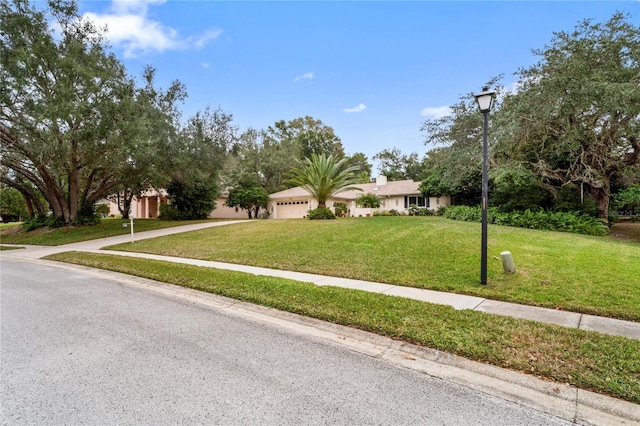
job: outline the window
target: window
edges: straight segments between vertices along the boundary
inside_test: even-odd
[[[416,205],[418,207],[425,208],[429,207],[429,197],[419,196],[405,196],[405,208],[407,208],[412,205]]]

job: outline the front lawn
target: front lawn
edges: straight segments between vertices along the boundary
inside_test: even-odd
[[[640,321],[640,243],[615,241],[608,238],[489,225],[489,244],[488,286],[479,285],[480,263],[480,224],[454,221],[438,217],[372,217],[320,221],[296,220],[264,220],[213,228],[111,247],[116,250],[135,251],[297,271],[481,296],[493,299]],[[499,257],[501,251],[511,251],[518,271],[512,275],[504,275]]]

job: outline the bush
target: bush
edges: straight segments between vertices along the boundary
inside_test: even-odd
[[[174,216],[172,220],[182,220],[205,219],[216,207],[216,200],[220,194],[218,186],[213,182],[200,179],[195,179],[183,181],[173,179],[167,186],[167,193],[173,207],[178,213],[177,217]]]
[[[95,210],[94,205],[85,205],[78,210],[77,218],[73,222],[74,225],[87,226],[91,226],[96,225],[100,223],[100,216]]]
[[[51,228],[55,228],[64,226],[64,222],[61,218],[59,219],[52,215],[36,215],[36,216],[29,218],[22,223],[22,229],[27,232],[35,229],[47,227]]]
[[[455,206],[451,206],[446,209],[444,213],[444,216],[450,219],[456,220],[469,221],[481,221],[481,211],[480,207],[473,207],[461,205],[457,205]]]
[[[407,211],[410,216],[414,216],[418,215],[419,208],[418,208],[416,204],[412,204],[408,207]]]
[[[363,194],[356,198],[356,205],[361,207],[368,208],[379,208],[381,204],[381,200],[378,196],[374,194],[369,193],[367,194]]]
[[[334,202],[335,215],[338,216],[345,216],[347,212],[347,203],[337,202],[335,204]]]
[[[528,209],[522,212],[502,212],[495,208],[489,208],[487,222],[492,224],[533,229],[558,231],[600,236],[606,235],[610,232],[608,227],[602,220],[580,212],[570,212],[534,211]],[[474,221],[479,223],[482,219],[482,212],[480,207],[458,206],[450,206],[444,212],[444,216],[453,220]]]
[[[435,215],[440,216],[445,216],[446,212],[448,208],[447,206],[441,206],[435,211]]]
[[[174,221],[180,220],[180,212],[173,205],[169,204],[164,204],[160,204],[160,213],[158,217],[159,220],[163,220]]]
[[[615,208],[624,216],[633,216],[631,220],[636,221],[638,217],[634,216],[640,214],[640,185],[633,185],[613,196]],[[618,212],[616,212],[614,220],[617,219]],[[612,216],[610,211],[610,222],[612,222],[611,216]]]
[[[309,211],[308,216],[307,214],[308,219],[313,220],[319,220],[336,219],[336,216],[329,208],[325,207],[323,208],[317,208],[313,210]]]
[[[99,215],[101,217],[106,217],[110,214],[110,209],[108,205],[104,204],[97,204],[95,207],[95,213]]]

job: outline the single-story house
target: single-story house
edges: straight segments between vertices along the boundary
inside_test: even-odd
[[[150,190],[143,193],[141,197],[134,197],[132,201],[132,212],[134,218],[155,218],[159,216],[160,212],[160,205],[168,203],[167,194],[165,190]],[[207,216],[210,218],[235,219],[243,219],[247,218],[247,213],[243,210],[232,207],[228,207],[224,205],[227,199],[227,194],[222,194],[216,201],[216,208]],[[110,210],[109,214],[113,216],[121,215],[116,203],[114,200],[103,200],[103,203],[108,205]]]
[[[143,193],[141,197],[134,197],[132,200],[131,207],[132,213],[134,218],[156,218],[159,214],[160,204],[168,204],[167,194],[165,190],[148,190]],[[113,217],[121,215],[116,201],[114,197],[110,197],[99,202],[99,203],[108,205],[109,209],[109,215]]]
[[[390,181],[384,176],[379,176],[375,182],[353,185],[361,189],[361,191],[351,190],[336,194],[327,201],[327,207],[334,210],[335,203],[343,203],[347,205],[348,215],[357,217],[371,215],[376,211],[381,212],[395,210],[401,213],[407,213],[409,206],[415,205],[419,208],[435,210],[442,206],[449,206],[451,201],[449,196],[433,197],[425,196],[419,191],[420,183],[412,180]],[[277,219],[292,218],[304,218],[310,210],[317,208],[317,202],[303,187],[296,187],[271,194],[267,209],[270,214],[269,218]],[[381,201],[380,208],[364,208],[356,205],[356,200],[360,195],[369,193],[377,195]]]

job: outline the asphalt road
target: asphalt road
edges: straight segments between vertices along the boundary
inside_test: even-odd
[[[569,425],[565,421],[477,391],[394,365],[390,363],[263,323],[242,318],[229,313],[85,273],[5,258],[0,259],[0,388],[2,424],[158,424],[293,425],[335,424],[344,425],[386,424],[401,425]]]

